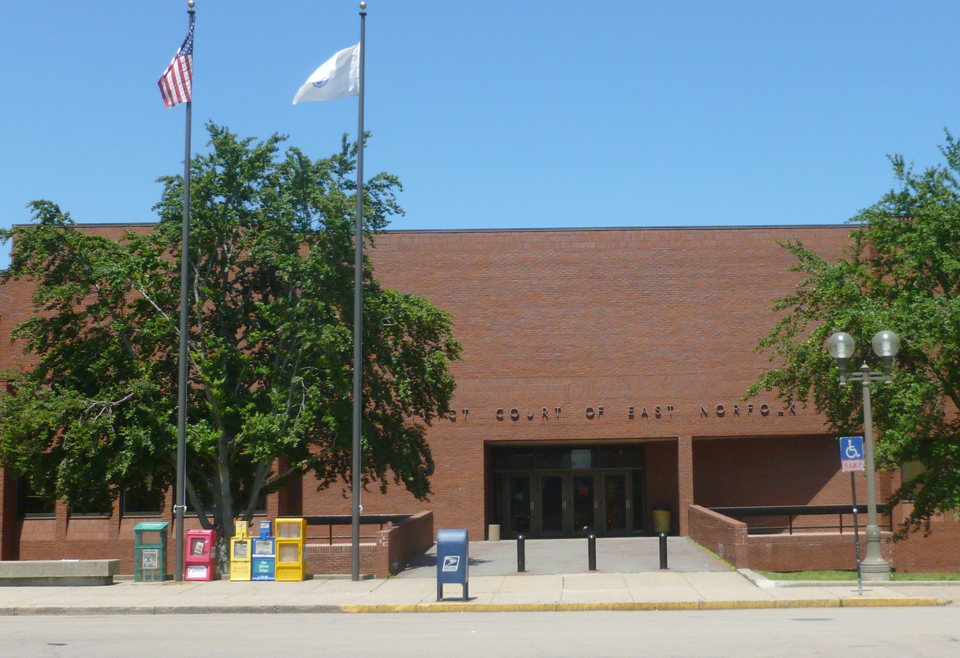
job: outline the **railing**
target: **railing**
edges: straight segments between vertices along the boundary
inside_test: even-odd
[[[788,530],[789,534],[793,534],[793,522],[795,517],[801,516],[832,515],[837,514],[839,521],[838,526],[803,526],[802,530],[832,530],[838,527],[841,535],[844,531],[843,515],[853,515],[853,505],[803,505],[799,506],[763,506],[741,507],[712,507],[708,509],[720,514],[741,521],[746,517],[788,517],[788,526],[765,526],[748,528],[748,533],[757,534],[761,531],[779,531]],[[889,523],[889,529],[893,531],[893,521],[889,504],[877,504],[877,515],[887,515]],[[858,514],[866,515],[866,505],[858,506]],[[862,528],[864,523],[858,520],[858,524]]]
[[[308,526],[328,526],[328,541],[331,546],[334,539],[352,539],[352,533],[347,535],[333,535],[333,526],[352,526],[352,515],[323,515],[321,516],[304,516]],[[365,526],[379,525],[380,531],[388,522],[397,525],[409,518],[410,514],[381,514],[377,515],[360,515],[360,525]],[[360,539],[376,539],[376,535],[361,535]],[[309,529],[307,539],[323,539],[320,537],[309,537]]]

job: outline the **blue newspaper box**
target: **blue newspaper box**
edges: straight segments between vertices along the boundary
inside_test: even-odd
[[[251,580],[258,581],[271,581],[275,580],[276,553],[276,539],[272,537],[261,537],[252,539]],[[261,525],[261,533],[263,529]]]
[[[437,533],[437,601],[441,601],[443,597],[443,584],[461,584],[463,589],[463,600],[468,601],[468,581],[469,577],[468,552],[468,533],[466,529],[454,529],[448,530],[440,529]]]

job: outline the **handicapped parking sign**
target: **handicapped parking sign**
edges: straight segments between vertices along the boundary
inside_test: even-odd
[[[863,438],[862,436],[850,436],[848,437],[840,437],[840,445],[842,472],[865,471]]]

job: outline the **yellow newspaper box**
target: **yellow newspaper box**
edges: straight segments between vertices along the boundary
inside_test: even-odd
[[[301,581],[305,579],[306,573],[306,565],[304,551],[304,545],[306,537],[306,520],[301,518],[279,518],[275,521],[276,553],[276,566],[275,577],[276,581]]]
[[[247,523],[239,521],[235,525],[236,530],[234,536],[230,541],[230,581],[251,581],[251,541],[248,535]]]

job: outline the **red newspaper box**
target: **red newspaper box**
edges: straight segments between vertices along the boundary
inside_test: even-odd
[[[185,534],[184,558],[185,572],[184,579],[190,581],[208,581],[213,580],[215,573],[215,551],[217,536],[214,530],[188,530]]]

